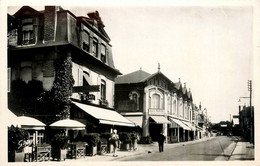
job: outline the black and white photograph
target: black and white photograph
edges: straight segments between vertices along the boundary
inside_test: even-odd
[[[257,150],[259,139],[257,99],[259,91],[260,13],[260,1],[192,1],[188,2],[178,1],[132,1],[80,1],[76,0],[72,2],[63,1],[40,3],[33,1],[1,1],[1,84],[0,106],[1,131],[4,147],[1,151],[1,159],[5,165],[13,164],[32,165],[39,163],[44,164],[72,165],[133,164],[144,164],[157,165],[158,161],[170,165],[188,163],[192,165],[210,164],[235,165],[258,165]]]

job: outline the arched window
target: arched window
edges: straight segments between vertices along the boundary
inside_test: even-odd
[[[129,96],[130,100],[131,100],[135,101],[136,105],[136,110],[139,110],[139,100],[140,96],[138,92],[134,91],[133,91],[131,92],[130,92]]]
[[[160,108],[160,95],[158,94],[154,94],[153,93],[152,98],[151,102],[152,100],[151,104],[151,108]]]

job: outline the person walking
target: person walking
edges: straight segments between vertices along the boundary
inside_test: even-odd
[[[158,138],[159,152],[163,152],[164,148],[164,145],[165,137],[162,132],[161,132],[158,137]]]
[[[119,139],[119,137],[117,133],[117,132],[116,128],[114,131],[113,129],[113,132],[111,136],[110,141],[112,143],[113,147],[113,156],[116,157],[118,156],[114,153],[116,153],[116,149],[118,145],[117,146]]]
[[[134,151],[138,148],[136,147],[137,141],[137,136],[135,135],[137,135],[134,130],[131,135],[131,146],[130,150],[134,149],[132,150]]]

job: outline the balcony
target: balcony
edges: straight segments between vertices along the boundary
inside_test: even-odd
[[[148,111],[149,115],[165,115],[165,110],[164,109],[156,108],[149,108]]]

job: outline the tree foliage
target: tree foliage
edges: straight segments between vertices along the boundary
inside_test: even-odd
[[[8,97],[8,104],[10,109],[15,110],[21,114],[26,114],[32,115],[43,122],[49,124],[55,121],[62,119],[68,118],[70,115],[70,104],[71,102],[70,97],[72,94],[72,89],[74,82],[72,74],[72,64],[71,57],[60,57],[55,60],[54,64],[55,70],[55,77],[52,89],[48,91],[44,91],[42,83],[43,82],[34,80],[28,82],[28,84],[20,79],[13,81],[11,86],[12,90]]]

